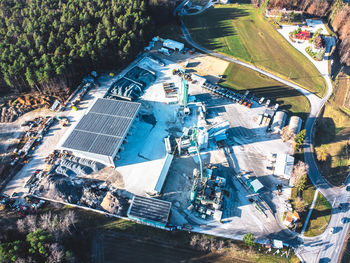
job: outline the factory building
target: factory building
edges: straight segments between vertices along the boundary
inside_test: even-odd
[[[108,166],[114,166],[114,159],[122,145],[137,114],[141,104],[139,103],[110,99],[98,98],[87,112],[82,117],[76,125],[70,132],[59,149],[68,151],[76,156],[93,160],[104,164]]]
[[[271,130],[274,132],[280,132],[283,127],[284,127],[287,116],[286,112],[281,111],[277,111],[273,119],[272,125],[271,126]]]

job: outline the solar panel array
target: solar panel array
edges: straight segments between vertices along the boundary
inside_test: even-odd
[[[95,103],[87,114],[85,114],[79,122],[63,144],[62,147],[69,149],[82,151],[109,156],[112,156],[119,146],[120,145],[140,106],[140,103],[122,101],[118,100],[104,99],[99,98]]]

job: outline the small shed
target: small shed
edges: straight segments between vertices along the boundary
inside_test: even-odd
[[[274,239],[273,242],[273,247],[278,249],[282,249],[283,247],[283,242],[280,240],[278,240]]]
[[[257,179],[254,180],[249,183],[251,188],[252,188],[252,190],[256,193],[261,189],[264,187],[262,183]]]
[[[172,50],[177,51],[182,51],[184,48],[184,44],[170,39],[166,39],[163,43],[163,47],[165,47]]]
[[[168,222],[170,214],[171,207],[171,203],[169,202],[157,199],[134,195],[132,202],[128,210],[127,215],[130,219],[147,224],[155,226],[161,228],[165,228]]]

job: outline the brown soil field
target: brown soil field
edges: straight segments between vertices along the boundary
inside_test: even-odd
[[[342,106],[348,109],[350,109],[350,80],[349,76],[345,75],[346,74],[343,74],[339,75],[339,81],[338,86],[335,97],[334,101],[337,105]]]

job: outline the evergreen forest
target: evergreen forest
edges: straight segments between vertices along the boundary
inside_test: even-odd
[[[147,4],[145,0],[12,0],[1,0],[0,5],[0,88],[13,89],[18,92],[29,90],[35,90],[46,93],[51,93],[54,88],[69,86],[69,81],[80,78],[92,70],[114,69],[123,65],[134,57],[142,48],[147,40],[152,37],[152,33],[154,28],[153,23],[147,11]]]

